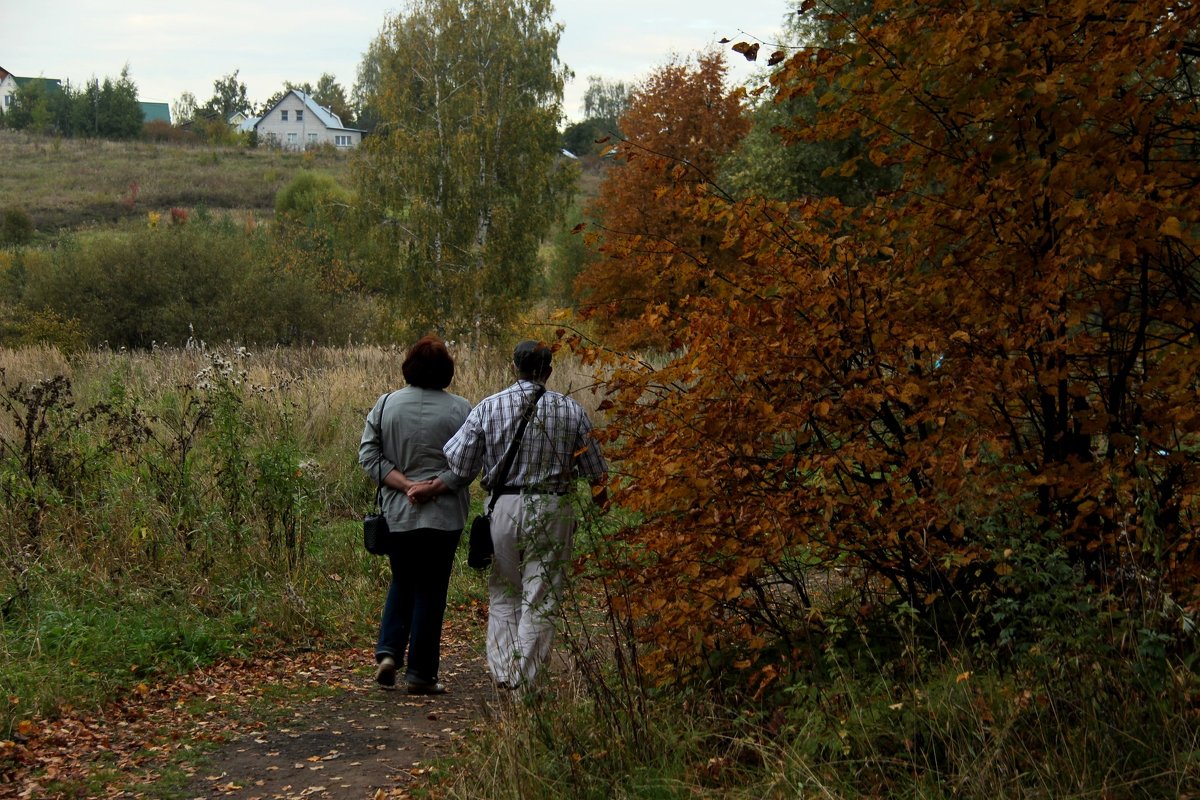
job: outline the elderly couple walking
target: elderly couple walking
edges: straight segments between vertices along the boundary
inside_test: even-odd
[[[512,364],[516,382],[471,408],[467,400],[446,391],[454,375],[454,363],[443,341],[428,335],[409,348],[401,367],[407,386],[380,397],[368,415],[359,448],[359,462],[368,475],[383,484],[383,509],[398,544],[389,553],[392,575],[376,646],[377,682],[392,687],[401,668],[409,694],[440,694],[446,691],[439,679],[440,640],[450,573],[469,507],[469,485],[482,471],[482,485],[490,492],[523,413],[531,403],[537,403],[491,514],[495,555],[489,578],[487,661],[493,679],[500,688],[521,689],[534,685],[549,656],[554,629],[551,616],[566,573],[576,523],[572,495],[576,478],[586,478],[593,486],[592,500],[603,505],[607,469],[584,409],[574,400],[544,387],[552,371],[550,348],[543,342],[523,341],[515,347]]]

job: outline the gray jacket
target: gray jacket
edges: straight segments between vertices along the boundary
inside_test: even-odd
[[[385,486],[382,490],[383,509],[392,530],[398,532],[427,528],[441,530],[460,530],[464,527],[469,507],[469,483],[459,479],[448,469],[443,447],[465,420],[471,408],[467,399],[442,390],[408,386],[379,398],[367,416],[357,458],[366,473],[376,484],[395,467],[410,480],[419,481],[440,477],[452,491],[420,505],[412,504],[404,494]]]

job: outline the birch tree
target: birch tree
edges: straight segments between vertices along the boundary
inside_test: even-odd
[[[436,330],[447,336],[487,336],[503,329],[536,287],[538,246],[563,204],[571,176],[559,165],[557,133],[565,71],[556,54],[562,25],[552,22],[549,0],[413,0],[405,10],[388,20],[370,50],[375,78],[366,101],[380,116],[373,135],[365,141],[356,174],[360,197],[386,264],[387,288],[396,301],[397,332]]]

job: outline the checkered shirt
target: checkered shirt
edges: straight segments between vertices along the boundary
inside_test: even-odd
[[[591,435],[592,425],[585,411],[576,401],[557,392],[547,390],[539,400],[535,414],[528,424],[515,459],[505,482],[506,486],[542,492],[569,492],[574,477],[601,478],[608,470],[596,440]],[[484,487],[490,491],[506,450],[516,431],[522,414],[539,385],[531,381],[521,380],[511,386],[482,400],[470,413],[458,432],[445,444],[444,451],[451,471],[469,481],[482,469]]]

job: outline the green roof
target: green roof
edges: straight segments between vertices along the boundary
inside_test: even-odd
[[[171,121],[169,105],[164,102],[146,102],[138,101],[143,115],[143,122],[161,121],[170,125]]]
[[[23,87],[34,81],[42,81],[45,89],[48,94],[56,94],[62,90],[61,83],[58,79],[54,79],[38,77],[20,77],[13,75],[13,79],[19,87]]]

